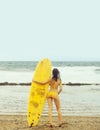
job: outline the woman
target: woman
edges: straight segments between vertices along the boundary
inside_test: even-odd
[[[53,127],[54,123],[53,125],[52,116],[52,105],[54,100],[54,104],[55,103],[58,114],[58,121],[59,127],[61,127],[62,121],[62,116],[60,104],[60,100],[58,95],[61,93],[62,89],[62,83],[60,77],[60,73],[58,69],[54,68],[52,72],[52,78],[51,78],[48,80],[44,82],[41,82],[33,80],[33,82],[43,85],[49,83],[50,87],[50,88],[47,94],[48,108],[48,112],[50,124],[51,127]]]

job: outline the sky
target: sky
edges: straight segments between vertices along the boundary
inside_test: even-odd
[[[1,0],[0,3],[0,61],[33,61],[38,60],[42,58],[50,58],[51,60],[66,61],[100,61],[100,0]]]

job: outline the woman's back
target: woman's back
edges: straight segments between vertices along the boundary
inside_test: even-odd
[[[50,91],[58,91],[58,86],[60,85],[61,81],[59,78],[56,82],[56,80],[52,78],[51,82],[50,83]]]

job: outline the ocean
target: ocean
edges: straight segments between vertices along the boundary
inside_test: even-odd
[[[59,69],[63,85],[63,90],[61,94],[60,93],[61,106],[63,115],[83,115],[96,116],[100,116],[100,62],[72,62],[64,61],[60,62],[56,61],[52,61],[52,64],[53,68],[57,68]],[[0,114],[26,114],[27,112],[27,104],[29,93],[30,87],[31,86],[26,84],[29,83],[32,81],[32,76],[33,78],[35,68],[38,62],[36,61],[0,61]],[[44,108],[43,115],[47,115],[47,101],[46,104]],[[53,103],[53,115],[57,114],[56,111],[55,105]],[[20,83],[25,84],[27,85],[22,85],[18,83]],[[12,83],[13,85],[10,84]]]

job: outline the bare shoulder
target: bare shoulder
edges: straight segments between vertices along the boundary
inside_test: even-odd
[[[57,79],[59,80],[57,81],[59,85],[63,83],[62,82],[61,79]]]
[[[52,80],[52,78],[50,78],[49,77],[48,82],[51,82]]]
[[[52,78],[49,78],[48,81],[50,85],[52,81]]]

